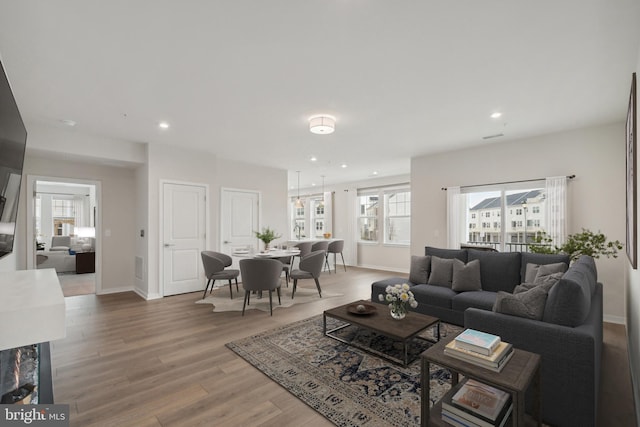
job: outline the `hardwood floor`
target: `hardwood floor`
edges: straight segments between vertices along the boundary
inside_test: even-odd
[[[273,316],[258,310],[248,310],[243,318],[240,312],[214,313],[208,304],[195,304],[201,293],[185,294],[147,302],[133,292],[101,296],[89,295],[66,298],[67,312],[67,338],[52,343],[52,363],[54,371],[54,390],[56,402],[70,404],[71,426],[189,426],[193,425],[220,426],[328,426],[332,424],[225,347],[225,343],[317,314],[328,308],[360,298],[365,299],[370,296],[370,285],[373,281],[399,274],[365,269],[349,268],[336,274],[323,273],[320,280],[324,289],[344,296],[274,310]],[[624,418],[633,413],[624,327],[619,325],[605,325],[605,341],[601,424],[606,427],[615,418],[617,426],[634,425],[632,416],[626,424]],[[312,280],[299,281],[299,287],[316,287]],[[290,297],[291,288],[283,288],[283,298]],[[226,292],[225,287],[213,292]]]

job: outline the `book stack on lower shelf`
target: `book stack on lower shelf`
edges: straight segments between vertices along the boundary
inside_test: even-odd
[[[471,379],[465,379],[446,393],[442,401],[442,420],[448,424],[460,427],[501,427],[505,425],[511,414],[513,409],[511,394],[493,387]]]
[[[504,342],[498,336],[471,329],[467,329],[446,345],[444,353],[450,356],[488,369],[496,372],[500,372],[513,355],[513,348],[512,344]]]

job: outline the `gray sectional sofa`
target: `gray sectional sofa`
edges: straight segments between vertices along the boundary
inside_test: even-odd
[[[542,358],[541,379],[542,412],[544,422],[556,426],[596,426],[600,379],[603,327],[603,299],[602,284],[597,281],[597,271],[592,257],[584,256],[569,266],[569,256],[525,253],[501,253],[467,249],[455,250],[425,247],[425,257],[412,257],[410,280],[396,277],[372,283],[371,300],[378,303],[378,294],[384,294],[386,286],[398,283],[408,283],[418,303],[416,311],[437,317],[446,322],[499,335],[504,341],[512,343],[515,347],[540,354]]]

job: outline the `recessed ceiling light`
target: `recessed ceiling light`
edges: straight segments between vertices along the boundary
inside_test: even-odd
[[[317,159],[315,156],[312,156],[310,159],[310,161],[314,162],[318,160]]]
[[[373,175],[378,175],[378,172],[377,171],[373,171],[372,174]]]
[[[494,118],[498,118],[502,116],[502,113],[500,112],[495,112],[493,113],[492,113],[490,117],[496,119]]]
[[[169,123],[162,121],[164,122],[160,122],[158,126],[162,129],[168,129],[170,127]]]
[[[340,166],[343,168],[347,168],[347,164],[344,164],[344,163]]]
[[[316,186],[316,183],[314,182],[310,185],[315,186]]]
[[[74,127],[77,123],[73,120],[67,119],[63,119],[59,121],[65,125],[70,127]]]

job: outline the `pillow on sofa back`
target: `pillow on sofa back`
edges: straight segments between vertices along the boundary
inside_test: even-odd
[[[453,269],[453,259],[446,259],[440,258],[436,256],[431,256],[431,270],[427,284],[432,285],[441,286],[450,288],[452,287]]]
[[[526,267],[525,279],[524,282],[527,283],[533,283],[536,281],[542,281],[547,276],[558,273],[564,273],[568,270],[568,265],[562,262],[557,263],[549,264],[541,264],[543,265],[529,263]]]
[[[453,259],[452,291],[453,290],[457,292],[470,291],[478,291],[482,290],[480,271],[480,260],[474,260],[470,261],[466,264],[458,259]]]
[[[543,254],[523,252],[521,255],[521,282],[529,282],[526,280],[527,276],[527,264],[542,265],[559,263],[563,263],[568,266],[570,262],[570,257],[565,254]]]
[[[415,284],[426,284],[428,280],[430,272],[431,262],[431,256],[415,256],[414,254],[411,258],[409,281]]]
[[[554,286],[554,283],[545,283],[531,288],[525,291],[512,294],[504,292],[498,292],[493,308],[494,312],[502,313],[537,320],[542,320],[545,309],[545,305],[548,295],[549,290]]]
[[[503,291],[511,293],[516,286],[521,283],[520,278],[520,260],[521,256],[519,252],[504,253],[496,252],[481,251],[469,249],[468,254],[469,261],[478,259],[480,263],[480,271],[482,287],[483,290],[496,292]]]
[[[467,249],[445,249],[426,246],[425,249],[425,255],[429,255],[438,257],[442,259],[451,259],[456,258],[466,263],[468,260]]]
[[[592,293],[595,288],[595,279],[592,268],[593,264],[591,257],[581,257],[578,261],[574,262],[557,284],[551,288],[548,297],[544,312],[543,321],[556,324],[573,327],[581,325],[587,317],[590,311]]]

